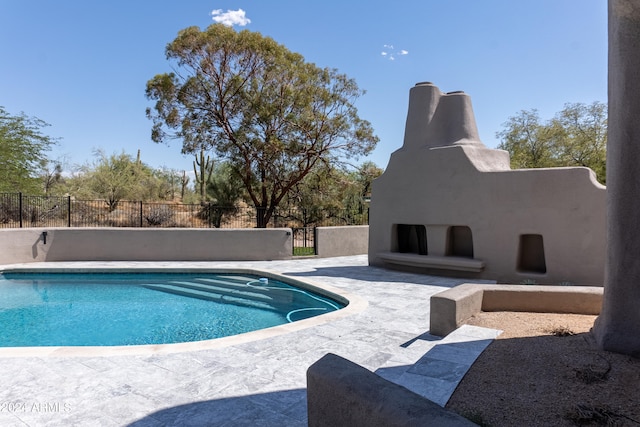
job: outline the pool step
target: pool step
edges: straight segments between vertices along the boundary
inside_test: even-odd
[[[240,296],[249,299],[264,301],[268,302],[273,300],[273,297],[261,292],[254,292],[252,288],[244,287],[243,289],[238,287],[228,287],[221,284],[211,285],[213,284],[207,284],[191,281],[169,281],[169,285],[191,289],[198,291],[234,296]]]
[[[281,289],[262,289],[258,287],[250,287],[245,284],[235,283],[228,283],[214,279],[208,279],[196,278],[197,281],[171,281],[166,284],[159,284],[186,290],[193,290],[199,292],[210,293],[214,295],[220,295],[237,298],[262,302],[278,308],[293,303],[302,296],[297,290]]]
[[[234,288],[244,290],[249,289],[256,292],[268,293],[271,289],[265,289],[263,284],[261,284],[258,280],[247,278],[237,278],[233,277],[227,278],[226,277],[214,278],[197,277],[190,280],[215,286],[222,286],[228,288]]]
[[[198,277],[191,277],[187,280],[173,280],[162,283],[146,285],[147,288],[195,298],[202,298],[210,300],[228,302],[233,300],[238,301],[253,301],[267,306],[271,309],[283,310],[290,309],[292,305],[306,306],[310,304],[315,305],[310,299],[311,297],[304,290],[286,287],[280,288],[275,282],[271,285],[259,282],[256,278],[237,276],[223,276],[218,278]]]
[[[221,279],[228,283],[247,284],[245,283],[252,282],[260,282],[258,281],[260,280],[255,277],[251,277],[239,275],[232,275],[216,274],[217,278]]]
[[[266,295],[270,298],[283,302],[291,302],[299,292],[295,289],[289,289],[285,288],[279,289],[268,285],[264,285],[258,282],[257,280],[248,278],[236,278],[234,277],[229,279],[225,278],[225,280],[205,278],[195,278],[194,280],[204,285],[202,286],[209,286],[213,289],[221,288],[225,289],[233,289],[254,294]],[[250,285],[247,284],[249,281]]]
[[[145,288],[158,291],[194,298],[220,302],[227,304],[241,305],[269,310],[277,310],[280,304],[274,303],[267,300],[262,301],[239,293],[217,293],[212,291],[200,290],[178,285],[158,284],[149,284],[144,286]]]

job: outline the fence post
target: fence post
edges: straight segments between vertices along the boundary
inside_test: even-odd
[[[144,202],[140,201],[139,218],[139,226],[142,227],[143,225],[143,203]]]
[[[22,192],[19,192],[19,227],[22,228],[23,226],[23,220],[22,216],[23,206],[23,197]]]
[[[67,223],[68,227],[71,227],[71,195],[67,196],[67,201],[68,215],[68,219]]]

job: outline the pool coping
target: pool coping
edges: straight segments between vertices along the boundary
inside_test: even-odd
[[[62,265],[53,265],[35,266],[27,264],[0,265],[0,272],[88,272],[92,273],[109,272],[210,273],[237,273],[261,276],[291,284],[336,300],[347,305],[342,309],[310,318],[246,333],[213,339],[180,343],[118,346],[51,346],[29,347],[0,347],[0,358],[15,357],[82,357],[167,354],[217,349],[260,340],[328,323],[363,312],[368,307],[368,301],[357,295],[330,285],[316,283],[309,280],[300,280],[265,269],[246,268],[202,267],[193,266],[184,268],[167,266],[137,266],[125,267],[117,265],[89,265],[85,262],[66,262]]]

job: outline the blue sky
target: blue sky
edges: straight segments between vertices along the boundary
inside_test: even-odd
[[[163,50],[181,29],[191,26],[205,28],[231,11],[251,21],[235,29],[248,29],[269,36],[319,66],[335,68],[353,78],[367,93],[357,101],[360,117],[370,121],[381,142],[368,159],[385,168],[392,152],[402,146],[410,88],[417,82],[432,81],[444,92],[463,90],[471,96],[481,139],[490,148],[499,143],[495,136],[505,121],[522,110],[537,108],[543,120],[550,118],[568,102],[607,102],[607,2],[603,0],[449,0],[352,1],[250,0],[235,1],[169,0],[141,1],[0,0],[0,105],[13,114],[23,112],[49,122],[46,133],[61,140],[50,157],[65,157],[70,165],[92,161],[94,149],[102,149],[108,154],[124,151],[134,156],[139,148],[144,162],[152,166],[191,171],[193,156],[181,155],[179,140],[168,146],[154,143],[150,140],[151,121],[146,118],[145,109],[152,104],[144,95],[146,82],[156,74],[171,71]]]

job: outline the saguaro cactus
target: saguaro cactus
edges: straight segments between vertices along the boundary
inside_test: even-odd
[[[193,163],[194,167],[196,189],[200,194],[200,202],[203,203],[206,201],[206,191],[207,183],[211,178],[213,171],[214,162],[207,155],[205,158],[204,149],[201,149],[200,153],[196,158]]]
[[[186,174],[186,170],[183,170],[183,172],[182,177],[180,182],[181,188],[181,201],[183,201],[184,200],[185,192],[187,186],[190,180],[190,179]]]

